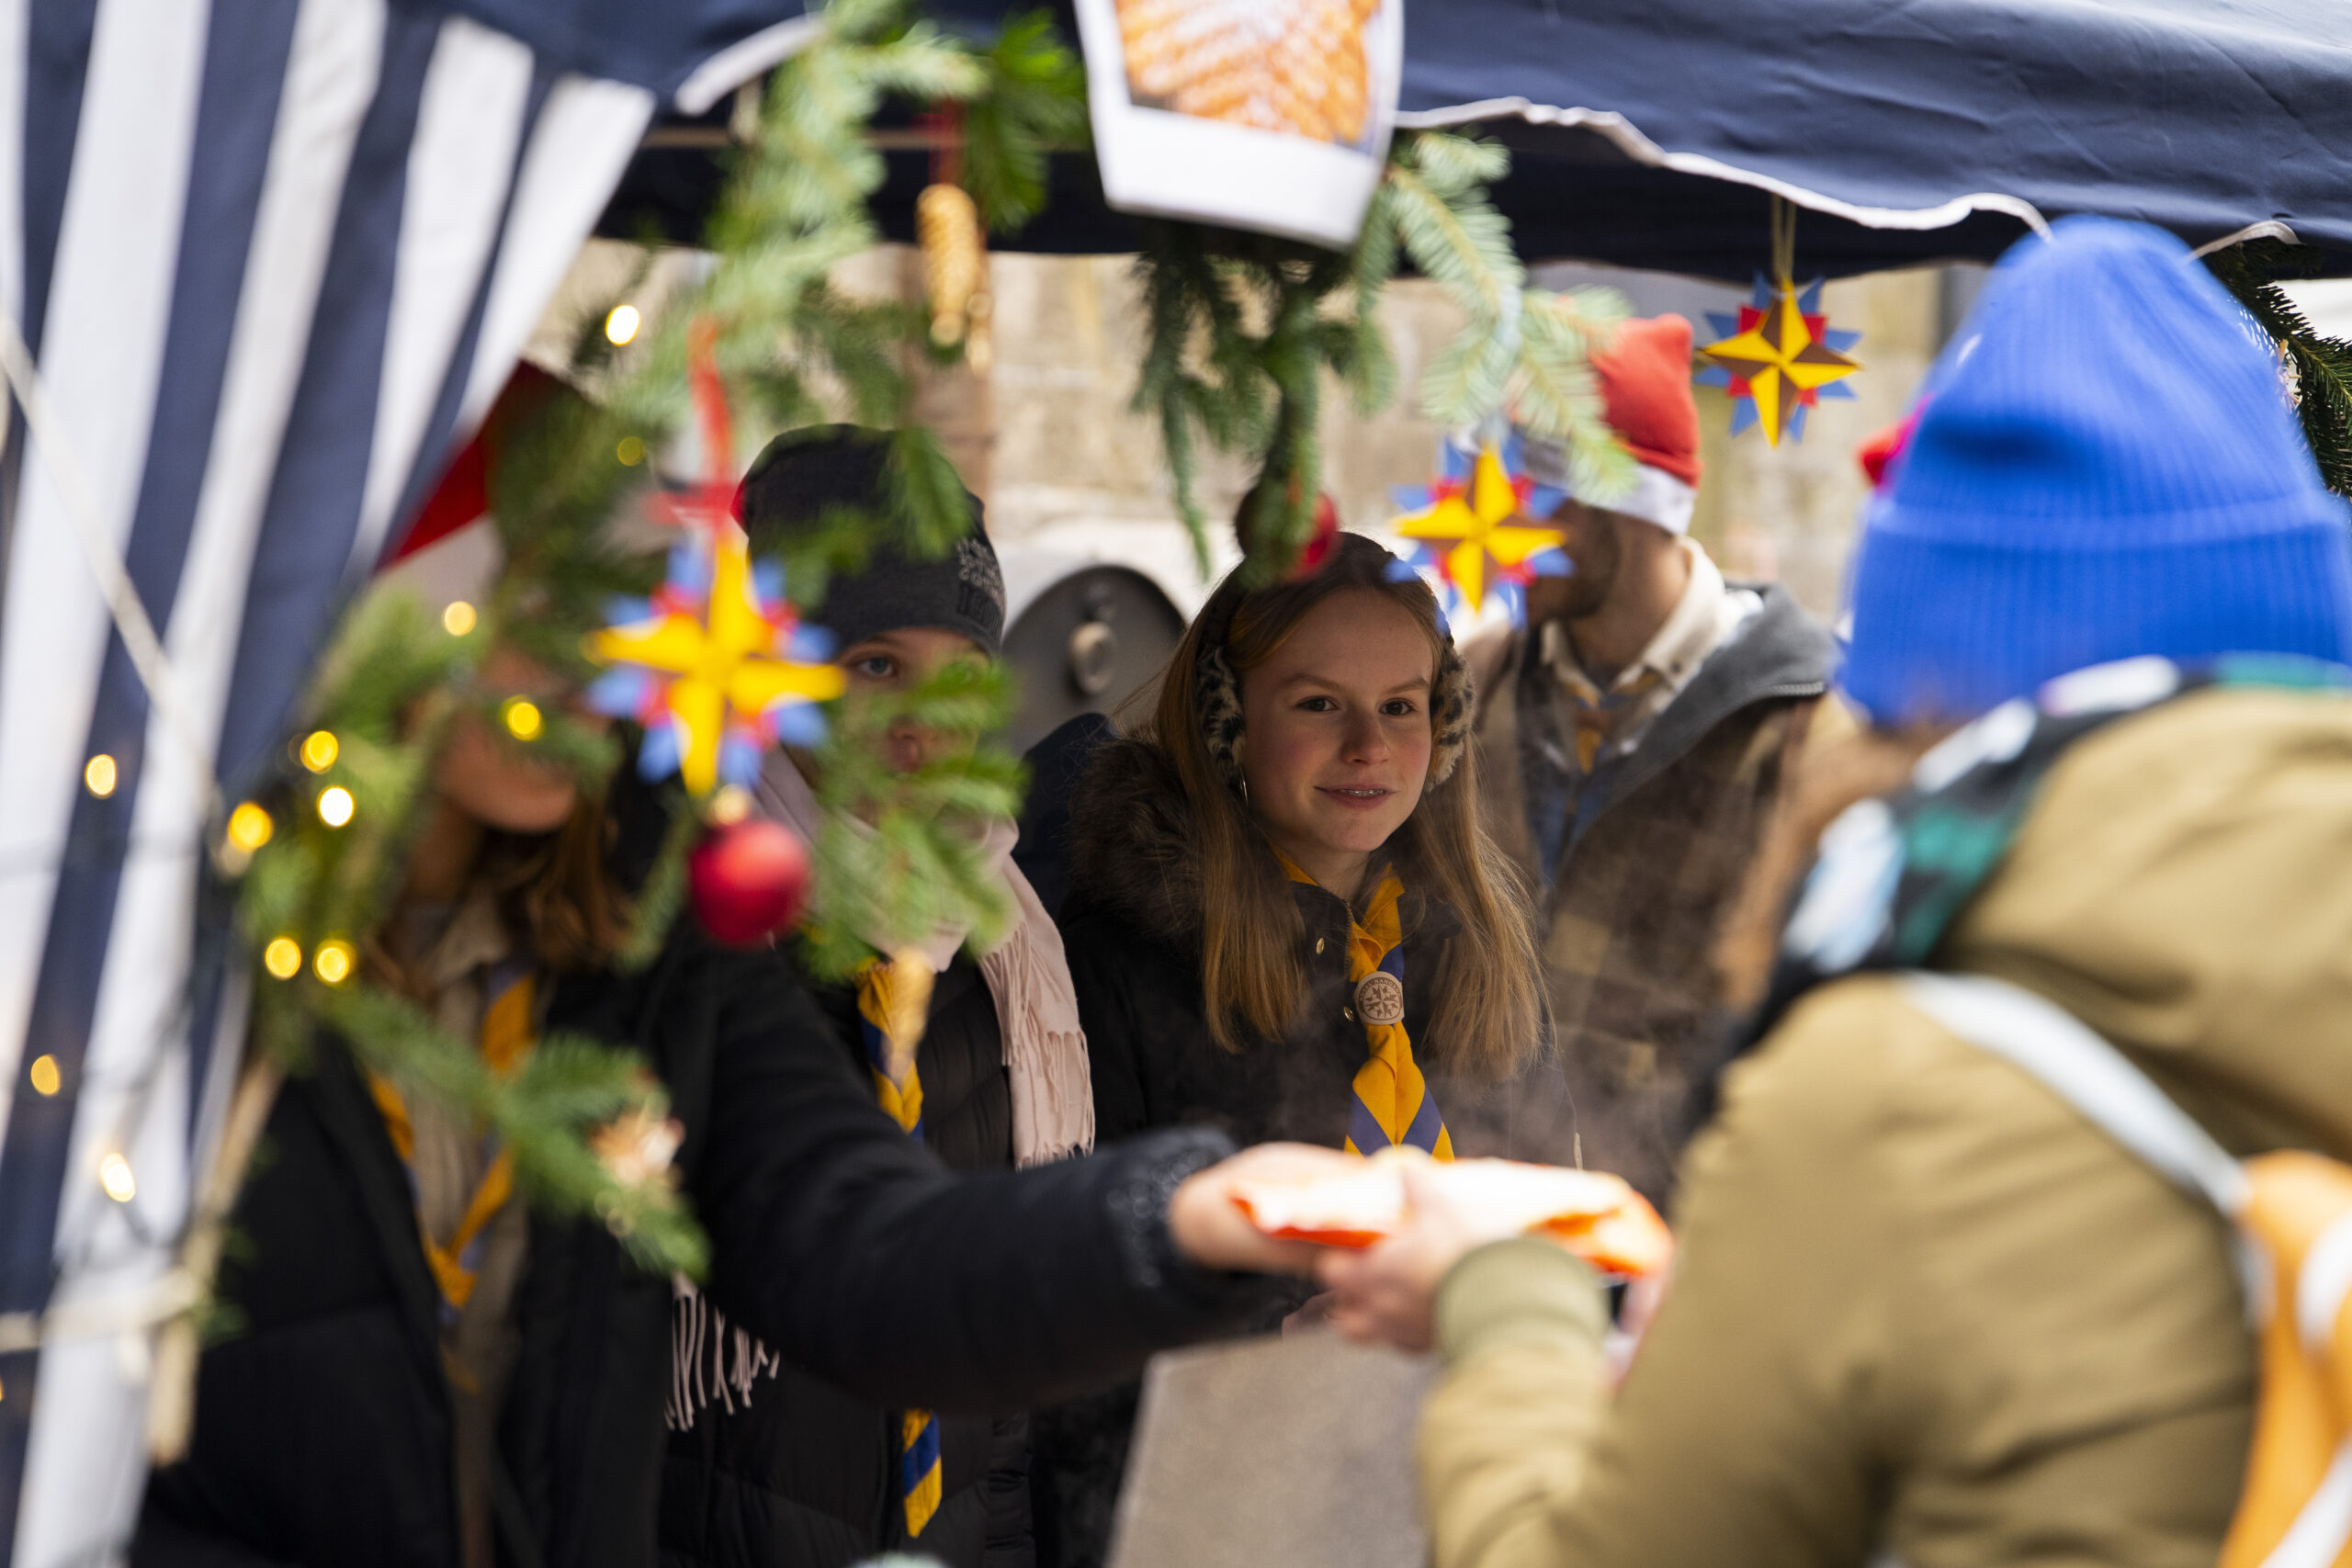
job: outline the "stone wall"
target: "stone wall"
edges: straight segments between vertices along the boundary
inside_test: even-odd
[[[1141,323],[1127,259],[999,255],[992,260],[997,326],[996,362],[985,393],[992,411],[984,466],[992,527],[1008,538],[1069,520],[1167,520],[1174,514],[1154,427],[1126,410],[1141,350]],[[1851,454],[1863,438],[1898,418],[1943,335],[1946,291],[1939,269],[1920,269],[1831,283],[1824,294],[1832,322],[1862,332],[1855,400],[1824,402],[1812,415],[1804,440],[1771,447],[1758,432],[1729,437],[1730,402],[1721,391],[1699,388],[1706,472],[1693,531],[1734,573],[1781,579],[1817,614],[1834,611],[1852,525],[1866,486]],[[1335,388],[1323,420],[1329,488],[1351,525],[1375,528],[1392,513],[1391,487],[1425,482],[1436,458],[1439,430],[1414,412],[1409,392],[1426,362],[1457,330],[1460,317],[1430,284],[1410,279],[1391,288],[1382,309],[1408,393],[1374,418],[1356,418]],[[1546,279],[1563,284],[1604,281],[1623,288],[1642,313],[1680,309],[1705,335],[1703,310],[1733,310],[1744,291],[1668,276],[1553,267]],[[1211,461],[1204,488],[1213,515],[1229,516],[1248,479],[1238,464]]]

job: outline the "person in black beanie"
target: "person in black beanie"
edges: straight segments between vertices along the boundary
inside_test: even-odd
[[[969,528],[944,558],[913,558],[888,542],[872,546],[858,571],[832,576],[811,619],[835,635],[842,656],[865,642],[907,627],[951,633],[967,639],[977,652],[992,659],[1000,652],[1007,613],[1004,584],[997,556],[986,532],[983,503],[965,491]],[[736,508],[755,556],[775,555],[807,538],[831,516],[847,510],[877,517],[894,511],[888,435],[854,425],[838,424],[794,430],[774,439],[752,464],[738,491]]]
[[[1025,1415],[940,1416],[855,1399],[728,1325],[700,1296],[682,1291],[676,1318],[676,1365],[662,1518],[664,1562],[725,1568],[838,1568],[899,1548],[960,1568],[1028,1568],[1034,1562]],[[1094,1131],[1087,1053],[1058,932],[1011,855],[1017,831],[1010,820],[972,824],[1017,913],[1003,941],[976,959],[964,951],[964,930],[942,930],[925,950],[934,976],[912,1074],[881,1099],[899,1106],[907,1131],[958,1172],[1001,1171],[1047,1163],[1091,1148]],[[808,618],[832,634],[850,689],[883,694],[921,682],[950,661],[994,658],[1006,619],[1002,578],[976,500],[967,495],[970,526],[944,556],[924,559],[879,545],[855,570],[832,576]],[[879,514],[890,505],[888,439],[853,426],[792,432],[769,445],[744,479],[736,507],[756,556],[787,553],[844,509]],[[869,1058],[890,972],[877,968],[851,985],[802,981],[833,1024],[848,1066],[860,1073],[887,1070]],[[812,840],[828,824],[807,774],[810,760],[778,748],[764,761],[757,808]],[[879,737],[882,762],[910,772],[963,741],[901,722]]]

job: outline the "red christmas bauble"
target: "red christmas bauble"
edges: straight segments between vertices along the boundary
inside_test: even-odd
[[[1311,536],[1301,547],[1291,575],[1291,581],[1298,581],[1312,575],[1321,569],[1329,556],[1341,527],[1335,504],[1329,493],[1318,493],[1313,515]]]
[[[693,906],[703,926],[716,940],[733,946],[753,946],[793,925],[804,906],[809,874],[808,854],[800,838],[783,825],[764,819],[749,818],[712,829],[689,854],[687,871]]]

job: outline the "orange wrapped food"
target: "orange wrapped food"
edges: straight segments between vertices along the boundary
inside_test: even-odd
[[[1652,1205],[1618,1176],[1492,1158],[1425,1166],[1453,1201],[1494,1222],[1498,1232],[1546,1235],[1604,1272],[1630,1276],[1650,1275],[1663,1269],[1672,1255],[1672,1236]],[[1346,1176],[1305,1182],[1263,1182],[1238,1190],[1234,1200],[1259,1230],[1270,1236],[1349,1248],[1369,1247],[1398,1233],[1406,1224],[1407,1198],[1401,1168],[1409,1160],[1427,1160],[1416,1151],[1385,1151]]]

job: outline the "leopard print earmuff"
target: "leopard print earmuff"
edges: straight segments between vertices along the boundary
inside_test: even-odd
[[[1204,746],[1227,786],[1245,794],[1242,757],[1244,721],[1238,680],[1225,653],[1238,594],[1221,605],[1211,605],[1214,621],[1204,628],[1194,672],[1194,701]],[[1454,773],[1471,737],[1474,691],[1469,671],[1449,635],[1443,643],[1430,698],[1432,749],[1426,787],[1441,786]]]

